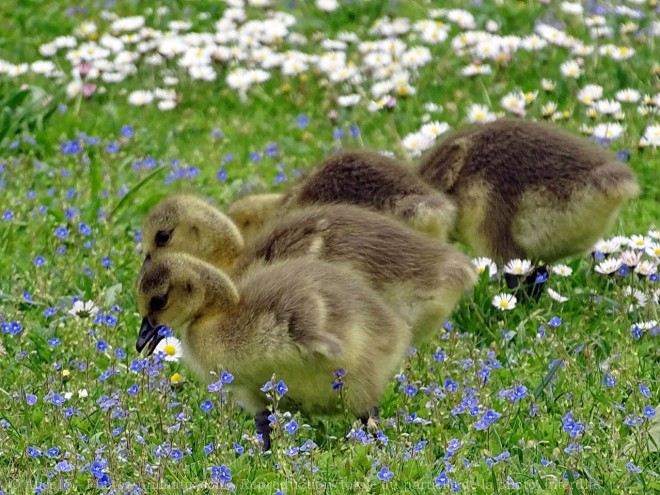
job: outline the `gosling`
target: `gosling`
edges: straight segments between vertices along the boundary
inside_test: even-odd
[[[489,257],[501,264],[516,258],[525,258],[538,262],[552,263],[562,258],[586,251],[610,229],[623,203],[639,194],[638,182],[629,167],[598,146],[549,124],[510,119],[502,119],[491,123],[467,127],[452,134],[438,144],[422,157],[418,170],[420,177],[455,201],[458,209],[453,237],[468,245],[476,255]],[[541,266],[540,273],[548,273]]]
[[[352,150],[337,153],[324,160],[310,171],[279,200],[275,195],[252,195],[239,200],[229,210],[229,216],[236,220],[239,228],[250,236],[277,214],[283,214],[305,206],[328,204],[352,204],[385,214],[392,215],[419,230],[435,237],[445,239],[452,228],[456,217],[456,205],[441,192],[435,190],[402,164],[377,152],[364,150]],[[245,223],[247,228],[242,230]]]
[[[148,256],[156,252],[185,252],[202,259],[224,270],[230,270],[244,248],[244,239],[239,229],[215,208],[203,199],[193,195],[181,194],[167,197],[151,209],[144,220],[142,231],[142,251]]]
[[[181,333],[185,359],[202,379],[209,379],[210,372],[223,368],[235,375],[233,386],[245,409],[255,415],[255,424],[264,441],[264,450],[270,450],[269,400],[259,389],[275,374],[287,384],[288,390],[281,403],[282,407],[299,409],[312,414],[337,414],[343,411],[339,393],[333,392],[333,372],[338,369],[346,370],[344,398],[346,409],[360,418],[369,417],[391,378],[401,364],[411,337],[409,328],[365,283],[340,267],[308,258],[288,260],[252,270],[236,285],[222,271],[203,261],[182,253],[166,253],[145,261],[137,285],[137,302],[142,322],[136,346],[139,353],[146,347],[150,355],[159,342],[158,327],[166,325]]]
[[[476,270],[470,259],[448,243],[421,233],[393,219],[353,205],[328,205],[305,208],[291,213],[279,221],[271,223],[245,249],[242,239],[235,235],[236,228],[228,217],[199,198],[192,196],[175,196],[166,200],[169,209],[174,209],[168,217],[179,218],[179,225],[157,223],[159,216],[150,215],[145,222],[155,239],[144,238],[147,254],[154,254],[163,250],[186,252],[220,267],[235,267],[230,271],[232,278],[240,278],[254,265],[262,265],[296,257],[309,256],[325,261],[341,264],[360,274],[413,329],[415,346],[427,342],[450,314],[460,299],[476,282]],[[158,245],[157,233],[171,228],[170,244]],[[207,234],[201,237],[178,235],[177,230],[184,232],[203,231]]]
[[[419,175],[430,184],[454,198],[459,208],[455,232],[458,239],[469,245],[477,255],[490,257],[500,263],[519,258],[550,262],[588,250],[611,226],[622,204],[639,194],[639,184],[630,168],[596,145],[548,124],[508,119],[503,119],[487,124],[468,127],[456,132],[441,142],[423,157],[419,166]]]

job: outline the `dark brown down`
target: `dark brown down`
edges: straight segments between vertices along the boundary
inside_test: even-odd
[[[554,125],[513,119],[503,119],[490,123],[465,127],[453,133],[439,143],[422,157],[418,170],[419,174],[426,182],[457,200],[463,190],[472,184],[479,183],[487,185],[487,215],[483,225],[484,233],[491,240],[496,256],[520,251],[512,237],[512,223],[518,211],[518,202],[525,192],[532,190],[545,192],[558,209],[568,202],[575,191],[588,189],[610,196],[615,204],[624,199],[618,191],[623,185],[636,181],[632,171],[609,152],[586,139],[576,137]]]

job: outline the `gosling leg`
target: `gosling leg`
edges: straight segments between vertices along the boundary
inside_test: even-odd
[[[374,434],[378,432],[378,420],[380,416],[380,411],[378,406],[374,406],[370,412],[362,414],[358,418],[362,425],[366,426],[368,432]]]
[[[526,277],[521,281],[520,277],[513,274],[505,273],[505,279],[508,289],[517,289],[515,292],[516,297],[521,301],[532,300],[537,302],[543,292],[546,281],[548,277],[548,271],[546,265],[542,265],[537,267]]]
[[[271,439],[270,435],[272,431],[270,424],[270,420],[268,418],[271,413],[267,409],[256,414],[255,417],[256,432],[262,435],[263,445],[263,452],[271,451]]]

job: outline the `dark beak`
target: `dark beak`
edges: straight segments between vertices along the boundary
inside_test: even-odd
[[[140,352],[149,344],[147,351],[147,356],[151,355],[154,351],[156,347],[163,337],[159,335],[159,329],[162,327],[154,327],[150,322],[148,317],[144,317],[142,321],[136,344],[136,350]]]

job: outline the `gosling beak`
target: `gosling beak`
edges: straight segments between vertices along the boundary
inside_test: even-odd
[[[136,344],[136,349],[139,353],[144,349],[147,344],[149,344],[147,351],[147,356],[151,355],[154,351],[156,347],[163,337],[159,335],[159,330],[162,326],[154,327],[149,321],[148,317],[144,317],[142,321]]]

